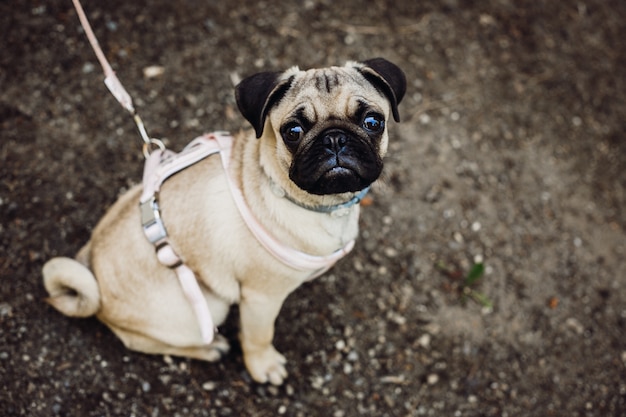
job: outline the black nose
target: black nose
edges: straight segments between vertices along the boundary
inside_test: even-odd
[[[325,134],[323,138],[323,145],[328,149],[336,153],[342,150],[348,142],[348,138],[346,134],[342,131],[330,131]]]

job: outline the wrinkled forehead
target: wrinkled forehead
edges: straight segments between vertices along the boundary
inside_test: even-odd
[[[365,106],[373,107],[388,116],[388,108],[376,108],[387,101],[383,96],[356,68],[336,67],[314,69],[299,73],[295,77],[291,87],[284,98],[285,103],[289,104],[290,108],[299,112],[310,120],[319,120],[337,114],[352,115],[358,112]]]
[[[351,83],[365,86],[367,83],[362,75],[355,68],[339,67],[332,67],[328,68],[314,69],[302,72],[295,79],[294,86],[299,86],[302,88],[312,87],[323,93],[330,94]]]

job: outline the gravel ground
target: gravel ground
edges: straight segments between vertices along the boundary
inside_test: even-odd
[[[440,1],[218,1],[83,2],[101,43],[136,102],[152,136],[161,137],[175,150],[204,131],[239,128],[245,124],[234,103],[233,81],[257,71],[339,64],[383,55],[405,69],[410,85],[401,109],[403,123],[392,126],[393,139],[384,174],[363,211],[361,237],[353,254],[321,278],[300,288],[287,301],[277,323],[276,345],[289,359],[290,376],[282,388],[257,385],[246,374],[236,340],[237,310],[221,330],[235,346],[220,364],[130,352],[96,319],[67,319],[46,304],[40,273],[42,264],[54,255],[73,255],[88,238],[92,228],[117,195],[141,178],[140,140],[130,119],[104,88],[98,66],[69,1],[18,0],[0,3],[3,52],[0,57],[0,416],[10,416],[626,416],[626,71],[626,2],[616,0],[567,2],[490,0],[478,2]],[[469,287],[463,281],[476,264],[484,264],[484,274]],[[162,68],[162,74],[147,78],[145,68]]]

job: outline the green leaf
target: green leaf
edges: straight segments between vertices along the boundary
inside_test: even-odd
[[[475,263],[472,268],[466,277],[463,283],[464,286],[468,287],[474,284],[477,280],[481,278],[484,272],[484,267],[483,263]]]

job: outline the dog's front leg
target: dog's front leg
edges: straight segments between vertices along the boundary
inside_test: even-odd
[[[286,358],[276,350],[272,344],[274,333],[274,323],[284,301],[290,291],[281,290],[270,292],[265,289],[261,290],[256,288],[252,289],[244,286],[241,291],[240,310],[241,327],[240,338],[245,363],[248,370],[254,380],[260,383],[269,382],[274,385],[281,385],[288,374],[285,368]]]

